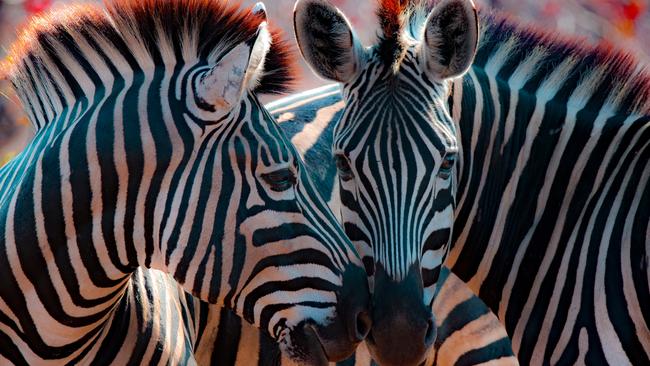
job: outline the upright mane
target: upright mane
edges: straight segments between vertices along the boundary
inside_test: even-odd
[[[252,13],[251,9],[226,4],[224,0],[105,0],[105,8],[99,5],[76,5],[33,18],[10,49],[2,68],[4,76],[12,81],[25,107],[30,106],[30,98],[36,93],[53,99],[58,95],[64,105],[64,92],[78,98],[83,96],[84,92],[69,67],[68,63],[78,63],[89,75],[96,72],[85,67],[89,59],[113,60],[111,55],[119,54],[136,70],[143,68],[142,61],[148,65],[173,65],[197,60],[215,61],[236,45],[252,38],[263,18]],[[272,43],[254,91],[260,93],[282,93],[288,90],[292,85],[296,68],[293,50],[276,29],[271,29]]]
[[[480,11],[481,33],[479,43],[479,48],[474,65],[477,67],[484,66],[488,59],[498,51],[506,56],[506,62],[516,65],[527,59],[533,52],[540,57],[530,79],[540,81],[547,80],[561,64],[567,69],[564,82],[579,82],[583,85],[589,85],[594,93],[584,94],[603,102],[602,108],[608,108],[612,113],[650,115],[650,74],[646,68],[634,55],[618,49],[606,42],[594,43],[577,36],[562,35],[531,25],[523,24],[499,12]],[[504,45],[508,50],[500,50]]]

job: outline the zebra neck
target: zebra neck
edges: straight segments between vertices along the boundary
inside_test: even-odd
[[[516,267],[529,246],[537,244],[553,247],[568,240],[557,222],[573,222],[586,211],[586,203],[598,196],[612,174],[630,172],[638,162],[634,151],[643,150],[642,141],[647,138],[650,116],[639,112],[627,113],[620,103],[615,105],[607,81],[585,73],[572,61],[567,61],[539,76],[532,71],[540,61],[534,54],[514,66],[499,52],[476,62],[464,79],[455,82],[450,104],[450,112],[456,124],[461,146],[456,216],[452,249],[446,263],[493,308],[509,302],[501,297],[502,292],[509,292],[504,268]],[[500,248],[498,253],[488,248]],[[479,257],[473,253],[486,253]]]
[[[32,359],[50,358],[54,352],[58,357],[73,359],[95,342],[108,324],[130,281],[130,275],[146,256],[144,247],[134,235],[141,227],[134,218],[141,212],[127,203],[129,180],[126,164],[117,164],[112,160],[117,147],[113,142],[123,140],[124,136],[112,134],[114,119],[97,117],[103,107],[80,102],[63,111],[56,122],[41,130],[22,155],[0,172],[0,246],[6,253],[6,264],[1,266],[0,301],[6,305],[11,318],[6,322],[16,326],[1,331],[11,333],[11,339],[21,339],[25,346],[20,348],[33,351]],[[96,136],[107,131],[114,136],[103,141]],[[101,155],[97,152],[110,145],[112,149]],[[23,303],[15,300],[23,297],[29,300]]]

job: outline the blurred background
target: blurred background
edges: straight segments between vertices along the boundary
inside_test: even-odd
[[[525,22],[538,24],[549,30],[578,35],[594,41],[605,41],[615,46],[637,54],[638,59],[647,64],[650,60],[650,13],[648,9],[650,0],[474,0],[481,8],[495,8],[515,16]],[[5,81],[0,81],[0,166],[20,150],[32,135],[31,127],[22,112],[22,107],[12,92],[10,85]],[[63,7],[68,3],[80,0],[0,0],[0,57],[4,58],[6,50],[13,41],[21,27],[28,21],[29,17],[52,8]],[[377,32],[377,20],[374,14],[378,0],[329,0],[345,13],[366,45],[372,42]],[[265,2],[271,22],[282,27],[292,40],[292,11],[295,0],[266,0]],[[302,75],[296,91],[304,90],[323,84],[322,80],[317,79],[302,62]],[[243,5],[251,5],[260,0],[243,0]]]

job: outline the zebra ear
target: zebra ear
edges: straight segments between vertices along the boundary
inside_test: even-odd
[[[239,44],[219,60],[217,64],[200,76],[195,89],[199,107],[214,113],[217,109],[229,110],[239,103],[245,91],[253,88],[258,78],[262,73],[264,61],[271,45],[271,36],[267,28],[267,23],[262,21],[256,34],[251,40]]]
[[[294,31],[299,48],[303,56],[314,72],[324,78],[341,82],[351,81],[361,67],[364,51],[363,47],[356,36],[350,24],[341,11],[326,0],[298,0],[294,9]]]
[[[425,23],[424,34],[421,50],[421,61],[426,71],[432,74],[434,78],[442,80],[461,76],[469,69],[474,59],[478,44],[478,15],[472,0],[442,0],[430,13]]]

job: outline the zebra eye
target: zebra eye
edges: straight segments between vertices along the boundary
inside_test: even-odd
[[[289,189],[295,185],[297,181],[295,174],[292,170],[288,168],[284,168],[270,173],[262,174],[261,176],[264,180],[270,187],[273,191],[277,192],[281,192],[285,191]]]
[[[449,178],[452,172],[453,167],[456,159],[456,154],[454,153],[448,153],[444,158],[442,163],[438,174],[440,178],[445,179]]]
[[[335,157],[336,166],[340,177],[343,181],[347,181],[351,180],[354,176],[348,160],[345,156],[341,154],[337,154]]]

